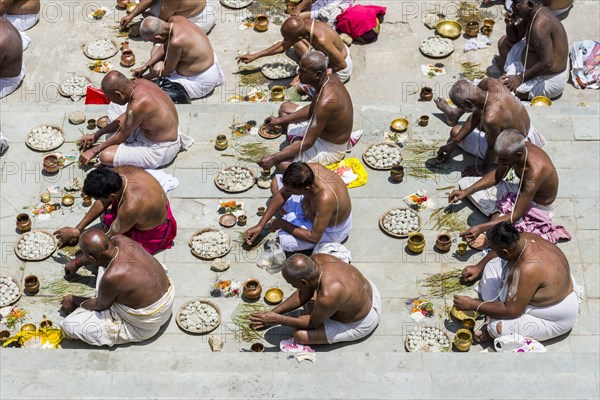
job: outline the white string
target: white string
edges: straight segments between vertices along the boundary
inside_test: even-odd
[[[525,171],[528,155],[528,151],[526,146],[525,148],[525,160],[523,165],[523,169],[520,180],[519,187],[513,207],[512,212],[511,210],[510,220],[511,224],[514,224],[513,220],[513,216],[519,196],[520,196],[522,186],[524,178]]]

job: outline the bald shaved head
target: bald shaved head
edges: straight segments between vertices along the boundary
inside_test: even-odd
[[[165,26],[167,23],[163,21],[158,18],[151,16],[144,18],[140,26],[140,35],[146,40],[151,40],[154,36],[163,34],[163,31],[165,31]]]
[[[118,71],[114,70],[107,73],[101,83],[101,87],[102,91],[109,99],[112,102],[122,105],[126,104],[129,100],[133,87],[133,83],[124,75]]]
[[[81,234],[79,241],[81,249],[85,255],[89,255],[97,259],[98,259],[100,255],[107,251],[111,246],[111,241],[102,230],[97,228],[93,228],[85,231]]]
[[[314,50],[309,52],[308,52],[301,57],[300,63],[304,66],[310,69],[315,72],[326,72],[328,64],[328,58],[323,52]]]
[[[283,267],[282,272],[284,278],[289,279],[292,283],[297,282],[303,279],[308,280],[312,277],[317,273],[316,265],[314,261],[308,257],[302,254],[295,254],[286,260]]]
[[[282,36],[287,40],[297,39],[298,37],[306,31],[306,27],[304,22],[300,17],[292,16],[285,20],[280,29]]]

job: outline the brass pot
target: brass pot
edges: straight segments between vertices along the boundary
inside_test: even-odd
[[[256,16],[256,18],[254,28],[256,31],[263,32],[268,30],[269,22],[269,17],[265,14],[260,14]]]
[[[467,23],[466,27],[465,32],[468,37],[477,37],[477,36],[479,32],[479,23],[476,21],[471,21]]]
[[[474,318],[466,317],[468,318],[464,318],[462,322],[462,326],[463,328],[469,330],[472,334],[474,331],[474,329],[476,322]]]
[[[22,332],[33,332],[37,331],[36,325],[32,324],[33,323],[29,323],[23,325],[20,330]]]
[[[461,255],[465,255],[467,253],[467,249],[468,247],[467,243],[459,243],[457,249],[457,254]]]
[[[266,212],[266,208],[264,207],[258,207],[257,214],[259,216],[263,216],[265,213]]]
[[[411,232],[408,236],[408,248],[411,252],[416,253],[420,253],[424,250],[425,244],[425,239],[423,234],[419,232]]]
[[[128,49],[129,50],[124,50],[121,55],[120,62],[121,66],[126,67],[130,67],[136,64],[136,59],[135,55],[132,50]]]
[[[424,87],[421,89],[420,96],[420,101],[431,101],[433,98],[433,89],[429,87]]]
[[[428,125],[429,119],[430,119],[428,115],[421,115],[419,119],[419,125],[423,127],[426,127]]]
[[[31,294],[35,294],[39,291],[40,287],[40,282],[38,278],[34,275],[28,275],[24,280],[24,284],[25,290]]]
[[[221,151],[227,149],[228,145],[228,140],[226,136],[222,134],[216,137],[215,146],[216,149]]]
[[[404,170],[403,166],[399,165],[394,165],[390,171],[390,179],[394,182],[395,182],[399,183],[403,181],[404,175]]]
[[[465,329],[459,329],[456,333],[454,339],[454,345],[456,349],[462,352],[468,352],[472,344],[472,334],[469,330]]]
[[[260,298],[262,291],[262,287],[260,283],[257,279],[252,278],[244,282],[243,289],[243,295],[248,299],[252,300]]]
[[[40,199],[42,203],[46,203],[50,202],[51,198],[50,193],[46,193],[48,192],[44,193],[40,196]]]
[[[251,345],[250,349],[254,352],[264,352],[265,347],[264,346],[262,343],[255,343]]]
[[[241,215],[237,218],[237,222],[239,226],[245,226],[247,222],[247,216],[245,215]]]
[[[443,233],[438,235],[436,240],[435,247],[441,252],[448,252],[450,249],[452,245],[452,240],[449,234]]]
[[[94,119],[90,119],[86,122],[88,123],[87,128],[87,129],[91,130],[96,129],[96,120]]]
[[[24,213],[22,213],[17,215],[16,220],[16,226],[18,230],[22,232],[26,232],[30,230],[32,225],[32,221],[28,214]]]
[[[270,91],[270,97],[272,101],[283,101],[285,98],[285,87],[280,85],[276,85],[278,86],[273,86]]]
[[[88,207],[91,206],[93,201],[92,197],[84,194],[82,196],[82,203],[84,207]]]

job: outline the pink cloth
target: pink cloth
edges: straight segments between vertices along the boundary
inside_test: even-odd
[[[526,232],[535,234],[555,244],[562,240],[571,240],[571,235],[563,226],[553,225],[550,215],[546,212],[538,208],[532,203],[525,212],[522,218],[514,223],[515,228],[520,232]],[[515,192],[507,192],[495,203],[502,214],[510,214],[514,207],[517,195]]]
[[[133,229],[123,234],[142,245],[150,254],[154,254],[160,250],[173,247],[173,241],[177,233],[177,224],[171,210],[169,202],[167,202],[167,218],[164,223],[148,231],[144,231]],[[102,218],[104,224],[110,227],[117,217],[118,207],[118,202],[114,201],[111,206],[106,212]]]
[[[350,35],[354,40],[377,26],[377,17],[382,17],[386,12],[386,7],[373,6],[369,5],[365,6],[361,5],[357,5],[348,8],[339,15],[336,19],[336,29],[341,32]]]

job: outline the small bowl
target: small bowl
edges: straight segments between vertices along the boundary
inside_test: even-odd
[[[54,154],[49,154],[43,157],[43,170],[47,172],[48,173],[57,173],[60,168],[58,155]]]
[[[408,249],[413,253],[417,254],[421,253],[424,249],[426,243],[425,238],[423,234],[419,232],[411,232],[408,236]]]
[[[104,116],[100,118],[99,118],[96,123],[96,126],[101,129],[105,127],[108,123],[108,116]]]
[[[464,255],[467,253],[467,249],[468,247],[467,243],[459,243],[457,247],[457,253],[460,255]]]
[[[73,205],[75,200],[73,196],[69,194],[65,194],[62,198],[61,201],[63,205],[68,207]]]
[[[4,330],[0,332],[0,345],[4,343],[4,342],[10,338],[10,332],[6,330]]]
[[[265,348],[263,344],[261,343],[255,343],[251,345],[250,349],[254,352],[264,352]]]
[[[263,216],[266,212],[266,208],[264,207],[258,207],[257,211],[257,215],[259,216]]]
[[[445,20],[439,22],[436,26],[436,30],[440,36],[451,39],[455,39],[459,37],[462,31],[462,26],[458,22],[451,20]]]
[[[50,202],[51,198],[50,193],[45,192],[47,193],[42,193],[41,197],[40,195],[40,200],[42,203],[46,203]]]
[[[96,129],[97,123],[98,122],[94,119],[88,119],[87,124],[87,129],[91,130]]]
[[[552,101],[548,98],[544,96],[536,96],[530,101],[531,106],[546,106],[548,107],[552,105]]]
[[[227,102],[244,102],[245,100],[245,98],[243,96],[235,94],[237,95],[235,95],[230,96],[227,100]]]
[[[430,118],[429,117],[428,115],[421,115],[419,119],[419,125],[423,127],[427,126]]]
[[[280,85],[276,85],[271,88],[270,93],[271,100],[276,101],[283,101],[285,97],[285,87]]]
[[[29,323],[23,325],[20,330],[22,332],[33,332],[37,331],[37,326],[31,323]]]
[[[219,224],[224,227],[229,228],[235,226],[237,221],[237,217],[235,215],[231,214],[225,214],[221,216],[219,220]]]
[[[41,321],[39,325],[40,327],[40,329],[48,329],[52,327],[53,323],[52,321],[45,319]]]
[[[281,303],[283,299],[283,292],[281,289],[277,288],[269,288],[265,293],[264,298],[267,303],[273,305]]]
[[[409,121],[403,118],[397,118],[392,121],[390,126],[392,130],[398,132],[402,132],[406,131],[409,125]]]

